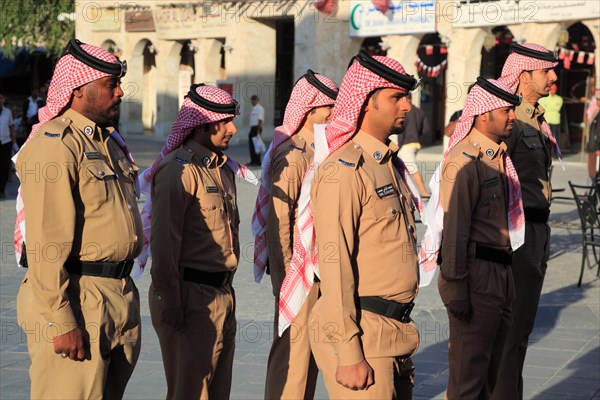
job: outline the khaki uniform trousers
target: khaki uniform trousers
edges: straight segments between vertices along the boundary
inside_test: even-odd
[[[516,296],[513,305],[513,322],[506,341],[500,367],[498,384],[494,392],[494,398],[501,399],[523,399],[523,368],[530,335],[533,329],[549,256],[550,228],[547,224],[526,222],[526,228],[525,243],[514,253],[512,273],[514,278]]]
[[[181,281],[181,291],[184,320],[183,328],[175,329],[161,322],[161,315],[164,308],[152,284],[149,291],[149,301],[152,323],[159,339],[168,388],[167,399],[212,399],[216,400],[229,399],[230,394],[235,346],[236,325],[235,312],[235,293],[230,283],[220,288],[193,282]]]
[[[140,353],[141,333],[139,293],[131,278],[117,279],[71,275],[67,291],[72,309],[79,327],[84,329],[89,358],[82,362],[64,359],[53,351],[53,338],[66,332],[60,332],[57,326],[49,326],[47,321],[39,312],[39,305],[28,279],[28,272],[23,281],[17,297],[17,312],[18,322],[26,334],[31,361],[30,374],[32,399],[121,399]]]
[[[315,360],[323,376],[325,385],[330,399],[338,400],[345,399],[370,399],[375,400],[388,399],[411,400],[414,384],[414,375],[415,369],[411,358],[407,356],[385,357],[366,357],[366,360],[373,370],[374,378],[374,384],[366,390],[351,390],[336,382],[337,360],[333,345],[326,340],[322,333],[317,333],[311,328],[310,342]],[[309,320],[310,327],[317,326],[318,322],[313,313]]]
[[[274,338],[268,360],[265,393],[265,400],[288,399],[292,400],[307,399],[313,399],[315,391],[318,373],[318,369],[310,348],[310,336],[309,315],[319,296],[320,283],[315,282],[305,302],[289,328],[279,338],[278,331],[278,308],[279,298],[276,299],[275,308],[275,315]]]
[[[448,312],[450,331],[448,355],[449,361],[449,377],[446,398],[452,400],[489,399],[496,384],[500,360],[508,330],[512,321],[511,307],[514,296],[514,285],[510,267],[505,265],[477,259],[471,261],[468,280],[470,301],[472,310],[471,318],[467,322],[456,319]],[[439,275],[438,280],[439,289],[442,293],[447,282]]]

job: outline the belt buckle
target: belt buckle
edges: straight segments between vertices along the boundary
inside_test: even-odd
[[[131,260],[125,260],[118,263],[117,275],[116,277],[117,279],[121,279],[129,275],[132,269],[133,265],[133,261]]]
[[[407,322],[410,315],[415,304],[413,301],[405,306],[401,314],[400,322],[406,323]]]

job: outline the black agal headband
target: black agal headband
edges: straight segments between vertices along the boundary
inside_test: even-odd
[[[552,51],[541,51],[529,48],[516,43],[510,43],[510,51],[525,56],[551,62],[558,62],[558,59],[556,53]]]
[[[240,115],[240,107],[238,102],[234,98],[232,103],[228,104],[222,104],[210,101],[204,98],[197,93],[196,90],[198,87],[205,86],[205,84],[195,84],[191,85],[190,90],[187,95],[193,103],[201,107],[211,111],[223,114],[227,114]]]
[[[71,39],[68,43],[63,52],[63,56],[69,54],[81,62],[90,67],[105,73],[119,77],[123,77],[127,72],[127,62],[118,60],[118,63],[107,62],[91,55],[81,48],[82,42],[77,39]]]
[[[481,77],[478,77],[476,82],[478,86],[485,90],[491,94],[499,98],[516,106],[520,105],[522,101],[522,95],[517,95],[507,92]]]
[[[303,77],[314,87],[321,92],[333,100],[336,100],[338,93],[338,91],[330,88],[324,84],[318,79],[313,71],[309,69]]]
[[[412,75],[406,75],[392,69],[376,60],[365,51],[363,49],[360,53],[352,58],[348,67],[350,67],[355,60],[359,62],[361,65],[384,79],[389,81],[399,86],[408,91],[414,90],[420,85],[420,80],[415,79]]]

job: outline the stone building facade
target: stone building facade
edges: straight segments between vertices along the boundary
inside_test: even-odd
[[[486,66],[503,63],[506,56],[507,40],[536,42],[552,49],[564,49],[572,71],[580,60],[586,72],[577,79],[583,82],[578,93],[570,93],[571,85],[560,90],[574,98],[588,96],[593,90],[593,77],[600,74],[599,32],[600,8],[597,1],[539,0],[392,0],[385,16],[374,8],[370,0],[339,0],[334,14],[328,16],[318,11],[311,0],[258,0],[194,1],[187,0],[119,2],[113,1],[76,2],[76,36],[83,41],[109,49],[128,62],[128,73],[124,80],[125,99],[122,107],[121,130],[128,135],[144,135],[161,139],[166,136],[177,114],[181,99],[191,84],[204,82],[218,85],[231,92],[241,104],[241,115],[235,120],[242,134],[247,129],[251,95],[257,94],[266,110],[265,135],[281,121],[286,101],[293,83],[309,68],[327,75],[340,82],[351,58],[362,48],[397,59],[412,74],[424,77],[422,87],[413,95],[413,103],[421,106],[432,119],[436,132],[422,140],[427,144],[439,139],[444,126],[454,111],[463,108],[467,87],[481,74],[494,75]],[[573,41],[575,24],[586,33],[587,47]]]

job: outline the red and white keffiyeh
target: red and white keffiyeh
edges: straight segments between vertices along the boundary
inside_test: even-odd
[[[555,68],[559,63],[535,58],[517,53],[513,51],[508,57],[503,67],[501,75],[497,80],[503,83],[511,89],[513,93],[518,89],[519,83],[519,78],[522,72]],[[558,144],[552,133],[550,128],[545,119],[543,119],[541,126],[544,132],[548,137],[558,158],[561,159],[562,155]],[[540,45],[532,43],[524,43],[520,46],[542,52],[549,52],[549,50]]]
[[[380,88],[393,88],[405,91],[403,88],[385,79],[366,68],[358,62],[354,62],[348,70],[341,84],[333,113],[331,125],[326,126],[323,137],[315,125],[315,153],[314,160],[304,177],[298,204],[298,216],[296,222],[298,234],[294,242],[294,249],[292,259],[280,292],[279,311],[279,335],[281,335],[293,321],[303,304],[314,283],[314,276],[319,274],[318,267],[318,253],[314,245],[315,241],[314,218],[310,196],[311,186],[317,168],[327,157],[348,142],[356,132],[363,105],[373,91]],[[387,57],[375,56],[374,60],[402,74],[407,74],[400,63]]]
[[[421,243],[420,256],[420,288],[429,285],[438,266],[437,261],[442,238],[444,211],[440,203],[439,190],[443,165],[443,160],[436,170],[429,184],[431,195],[429,202],[424,212],[427,228]],[[444,160],[451,150],[455,146],[467,136],[471,130],[476,116],[503,107],[512,107],[512,104],[493,95],[476,84],[469,94],[462,114],[450,139],[449,147],[444,154]],[[514,251],[524,243],[525,233],[525,222],[520,182],[516,171],[508,154],[504,152],[504,159],[505,173],[507,177],[509,197],[508,202],[508,224],[511,246]],[[503,90],[510,93],[515,92],[506,85],[496,80],[488,79],[488,81]]]
[[[268,215],[268,207],[270,195],[270,179],[269,172],[272,153],[287,139],[298,132],[308,113],[314,108],[334,105],[335,101],[310,83],[306,78],[302,76],[293,88],[285,111],[283,124],[275,128],[272,142],[263,159],[262,168],[261,184],[255,206],[252,222],[252,232],[255,236],[254,255],[254,279],[259,284],[265,272],[268,255],[268,248],[266,236],[266,223]],[[330,89],[337,91],[337,87],[331,79],[319,74],[315,74],[316,78]]]
[[[150,193],[153,176],[162,160],[170,153],[180,147],[194,128],[203,125],[218,122],[228,118],[234,118],[236,114],[222,113],[209,110],[194,103],[190,98],[186,97],[168,136],[164,146],[153,165],[141,174],[141,192],[147,196],[141,214],[144,237],[144,243],[142,251],[138,259],[138,265],[133,274],[134,278],[138,278],[143,272],[150,254],[150,241],[152,210],[152,205]],[[202,85],[196,87],[196,93],[205,99],[214,103],[225,104],[230,104],[234,101],[230,94],[213,86]],[[228,157],[227,164],[237,176],[253,184],[258,184],[258,180],[248,168]]]
[[[89,66],[78,60],[72,54],[66,54],[60,58],[56,66],[48,91],[47,102],[45,106],[37,111],[39,122],[33,128],[23,147],[35,136],[42,125],[61,114],[70,101],[72,96],[73,90],[86,84],[110,75]],[[17,213],[14,236],[14,243],[17,262],[20,262],[25,240],[25,211],[21,193],[21,188],[19,187],[16,204]],[[82,43],[80,47],[87,53],[96,58],[107,62],[117,64],[117,58],[107,51],[98,47]],[[120,140],[116,139],[117,132],[115,138],[129,159],[133,160],[120,135]],[[18,153],[12,158],[15,163],[18,157]]]

